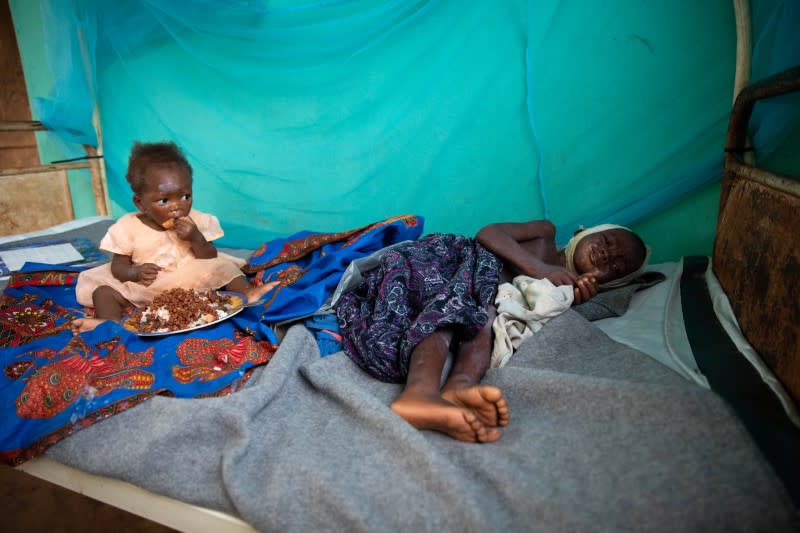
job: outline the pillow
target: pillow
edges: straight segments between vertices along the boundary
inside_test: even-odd
[[[634,293],[655,285],[665,280],[667,275],[657,271],[647,271],[635,279],[629,284],[622,287],[600,291],[597,295],[586,302],[571,307],[589,321],[594,321],[611,317],[623,316],[629,307]]]

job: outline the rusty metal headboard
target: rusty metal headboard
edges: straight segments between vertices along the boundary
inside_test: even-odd
[[[713,253],[713,270],[729,298],[744,335],[783,384],[796,403],[800,406],[800,180],[768,171],[746,163],[743,156],[746,151],[746,130],[755,103],[759,100],[800,90],[800,66],[748,86],[737,96],[729,123],[716,238]]]

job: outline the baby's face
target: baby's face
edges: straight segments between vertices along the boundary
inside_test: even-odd
[[[643,251],[640,251],[641,247],[636,238],[629,231],[622,229],[614,229],[595,233],[583,238],[578,244],[573,255],[573,260],[576,270],[580,274],[592,273],[600,284],[609,282],[626,276],[640,267],[644,259]]]
[[[144,186],[140,192],[134,196],[134,202],[137,208],[157,225],[163,227],[168,221],[189,215],[192,205],[192,182],[188,175],[178,165],[149,165],[145,172]]]

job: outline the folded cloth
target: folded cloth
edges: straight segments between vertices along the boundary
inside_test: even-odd
[[[570,308],[574,299],[573,287],[569,285],[555,286],[549,279],[536,279],[525,276],[517,276],[509,283],[504,283],[499,286],[495,302],[497,309],[497,315],[493,323],[494,343],[490,367],[497,368],[504,366],[512,356],[514,351],[524,340],[540,330],[546,322]]]

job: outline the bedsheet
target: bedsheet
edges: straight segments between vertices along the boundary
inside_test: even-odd
[[[48,450],[48,457],[94,474],[122,479],[161,494],[239,516],[259,530],[436,531],[538,530],[555,531],[795,531],[800,523],[786,492],[738,419],[719,396],[688,381],[638,351],[613,341],[571,309],[553,320],[523,344],[505,368],[490,370],[485,381],[503,388],[511,407],[511,422],[498,442],[484,445],[461,443],[438,433],[414,429],[387,408],[401,386],[378,382],[361,371],[341,352],[320,359],[314,339],[302,325],[292,326],[268,366],[258,369],[243,389],[229,397],[188,400],[158,397],[71,436]]]

